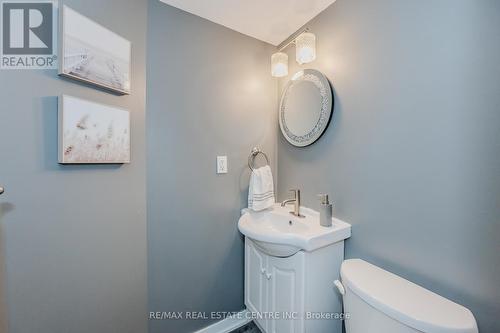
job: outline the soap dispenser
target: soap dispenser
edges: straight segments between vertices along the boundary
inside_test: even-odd
[[[329,203],[329,198],[327,194],[321,194],[319,195],[318,195],[320,199],[320,211],[319,209],[320,217],[320,225],[326,227],[331,227],[332,225],[332,213],[333,205]]]

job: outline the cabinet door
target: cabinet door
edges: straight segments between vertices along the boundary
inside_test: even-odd
[[[266,311],[267,301],[267,283],[266,276],[267,256],[258,250],[250,240],[246,239],[245,242],[245,304],[248,310],[256,314],[256,315],[264,313]],[[257,317],[256,321],[260,324],[262,328],[267,329],[267,322],[262,318]]]
[[[273,333],[302,333],[305,331],[303,318],[304,314],[304,253],[300,252],[290,257],[286,258],[268,257],[268,267],[266,275],[266,279],[268,279],[269,291],[268,295],[269,306],[268,311],[275,313],[279,315],[279,319],[275,319],[269,320],[268,332]]]

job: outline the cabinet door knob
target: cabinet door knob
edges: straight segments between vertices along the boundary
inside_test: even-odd
[[[0,186],[0,195],[4,193],[4,187]]]
[[[270,273],[267,273],[266,276],[268,280],[270,280],[272,276]]]

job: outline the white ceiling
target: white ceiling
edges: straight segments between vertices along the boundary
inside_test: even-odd
[[[244,34],[277,46],[336,0],[159,0],[165,3],[224,26]]]

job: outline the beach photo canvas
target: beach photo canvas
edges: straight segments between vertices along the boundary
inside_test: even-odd
[[[67,95],[61,95],[59,99],[58,122],[59,135],[58,139],[59,143],[58,155],[60,164],[113,164],[130,163],[130,115],[129,111],[114,107],[92,102]]]
[[[59,75],[92,84],[119,94],[131,94],[131,44],[128,40],[109,30],[101,25],[82,15],[63,4],[61,11],[60,24],[60,56]]]

